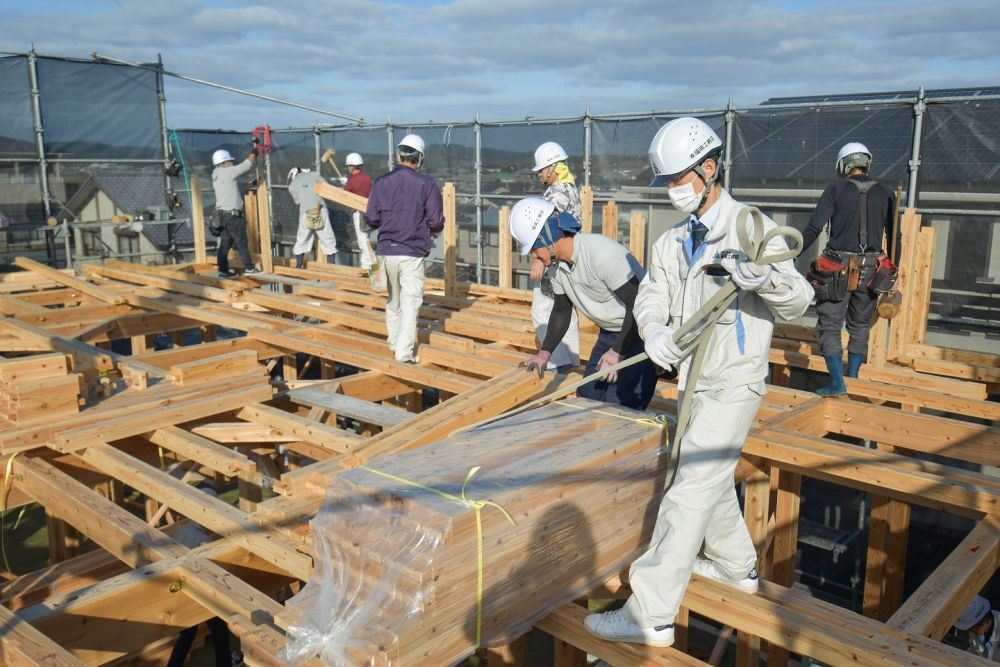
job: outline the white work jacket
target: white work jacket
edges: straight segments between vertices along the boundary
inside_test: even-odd
[[[764,381],[768,373],[768,356],[774,319],[792,320],[802,315],[813,299],[813,289],[796,269],[791,259],[772,265],[773,270],[767,282],[757,292],[741,292],[721,317],[712,332],[708,350],[701,369],[697,390],[711,390],[756,384]],[[718,219],[706,236],[701,248],[692,258],[689,218],[663,234],[652,247],[646,276],[640,285],[634,311],[640,334],[644,334],[646,326],[655,322],[668,324],[676,329],[682,325],[730,279],[728,275],[708,275],[703,268],[718,261],[722,250],[740,250],[736,229],[737,215],[743,206],[723,190],[716,205],[720,207]],[[783,237],[775,237],[764,254],[771,255],[788,249]],[[684,389],[691,360],[691,355],[681,364],[679,384]],[[747,217],[748,235],[753,238],[752,220]],[[765,217],[765,229],[772,229],[776,223]]]

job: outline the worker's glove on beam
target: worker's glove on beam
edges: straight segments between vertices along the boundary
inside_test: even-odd
[[[520,366],[526,367],[529,372],[534,371],[538,372],[539,377],[543,376],[551,355],[551,352],[540,350],[527,360],[521,363]]]
[[[762,266],[750,261],[745,261],[738,264],[732,272],[731,276],[734,283],[743,290],[748,291],[756,291],[767,282],[773,269],[770,265],[766,265]]]
[[[644,332],[645,352],[654,363],[666,369],[676,366],[680,363],[683,353],[674,340],[674,328],[661,323],[653,323],[646,326]]]
[[[614,351],[613,349],[608,349],[602,356],[599,361],[598,368],[599,372],[608,367],[616,365],[622,361],[623,355]],[[617,379],[617,371],[613,371],[604,378],[607,383],[615,383]]]

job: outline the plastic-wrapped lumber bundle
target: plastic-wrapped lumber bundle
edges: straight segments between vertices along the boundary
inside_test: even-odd
[[[376,459],[368,465],[339,474],[327,492],[325,504],[313,521],[315,573],[301,593],[287,603],[290,641],[284,656],[292,663],[318,654],[329,665],[453,665],[480,646],[505,643],[526,632],[536,620],[583,594],[627,566],[648,543],[662,491],[666,460],[667,429],[648,414],[574,397],[412,450]]]

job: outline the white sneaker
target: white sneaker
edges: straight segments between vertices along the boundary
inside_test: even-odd
[[[668,624],[651,628],[642,628],[634,624],[622,609],[598,614],[591,614],[585,617],[584,622],[585,626],[593,635],[609,641],[634,643],[657,647],[670,647],[674,642],[674,624]]]
[[[750,594],[757,593],[759,584],[757,571],[754,567],[747,576],[741,579],[734,579],[721,570],[715,562],[708,559],[696,558],[693,568],[693,573],[733,586]]]

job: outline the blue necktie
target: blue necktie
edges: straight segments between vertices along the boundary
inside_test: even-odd
[[[692,253],[696,252],[701,246],[708,231],[708,229],[704,224],[697,220],[693,220],[691,224]]]

